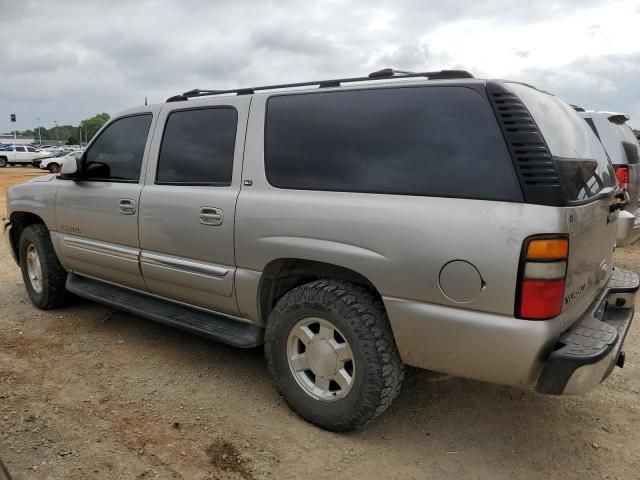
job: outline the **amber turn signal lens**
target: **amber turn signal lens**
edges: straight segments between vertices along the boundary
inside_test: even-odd
[[[569,243],[567,239],[542,239],[540,240],[532,240],[528,243],[527,252],[527,259],[536,260],[552,260],[565,259],[568,255]]]

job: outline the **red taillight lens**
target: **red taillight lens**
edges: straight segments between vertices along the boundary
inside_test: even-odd
[[[565,285],[565,278],[552,280],[523,280],[521,288],[520,317],[527,319],[547,319],[555,317],[560,313],[562,308]]]
[[[563,305],[566,273],[568,264],[569,240],[563,236],[535,236],[524,241],[522,263],[520,268],[519,289],[519,302],[516,309],[516,314],[519,318],[535,320],[543,320],[552,318],[560,314]]]
[[[629,179],[629,171],[628,166],[624,165],[615,167],[615,172],[619,187],[624,190],[626,190],[628,185]]]

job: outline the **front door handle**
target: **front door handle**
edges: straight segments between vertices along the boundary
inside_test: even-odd
[[[214,226],[221,225],[223,221],[223,210],[215,207],[201,207],[199,214],[199,220],[201,224],[209,226]]]
[[[118,204],[120,213],[126,215],[131,215],[135,214],[136,210],[136,201],[132,199],[120,199]]]

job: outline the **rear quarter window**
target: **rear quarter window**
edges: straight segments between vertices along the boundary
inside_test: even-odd
[[[268,101],[265,132],[265,165],[268,182],[278,188],[452,197],[509,201],[523,201],[505,142],[487,99],[471,88],[452,86],[386,88],[272,96]]]
[[[615,173],[604,148],[588,123],[571,107],[557,97],[523,84],[510,83],[506,85],[522,100],[534,119],[543,136],[552,156],[554,157],[567,200],[572,201],[584,201],[593,198],[605,188],[616,186]]]

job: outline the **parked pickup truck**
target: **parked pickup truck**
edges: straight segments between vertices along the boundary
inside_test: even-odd
[[[95,137],[79,159],[65,160],[60,172],[10,188],[5,234],[33,304],[45,310],[65,305],[70,293],[242,348],[264,346],[269,373],[286,402],[304,418],[326,429],[344,431],[361,427],[385,410],[398,394],[407,365],[488,382],[534,389],[541,394],[581,394],[596,386],[624,361],[623,343],[633,317],[638,275],[612,265],[617,232],[627,220],[618,217],[626,202],[601,142],[580,115],[557,97],[519,82],[475,79],[465,71],[409,73],[387,69],[364,77],[230,90],[192,90],[158,105],[146,105],[117,114]]]
[[[47,156],[47,154],[29,146],[13,145],[6,146],[3,146],[0,150],[0,168],[5,167],[8,165],[12,166],[18,164],[23,165],[27,164],[32,165],[34,160]]]

